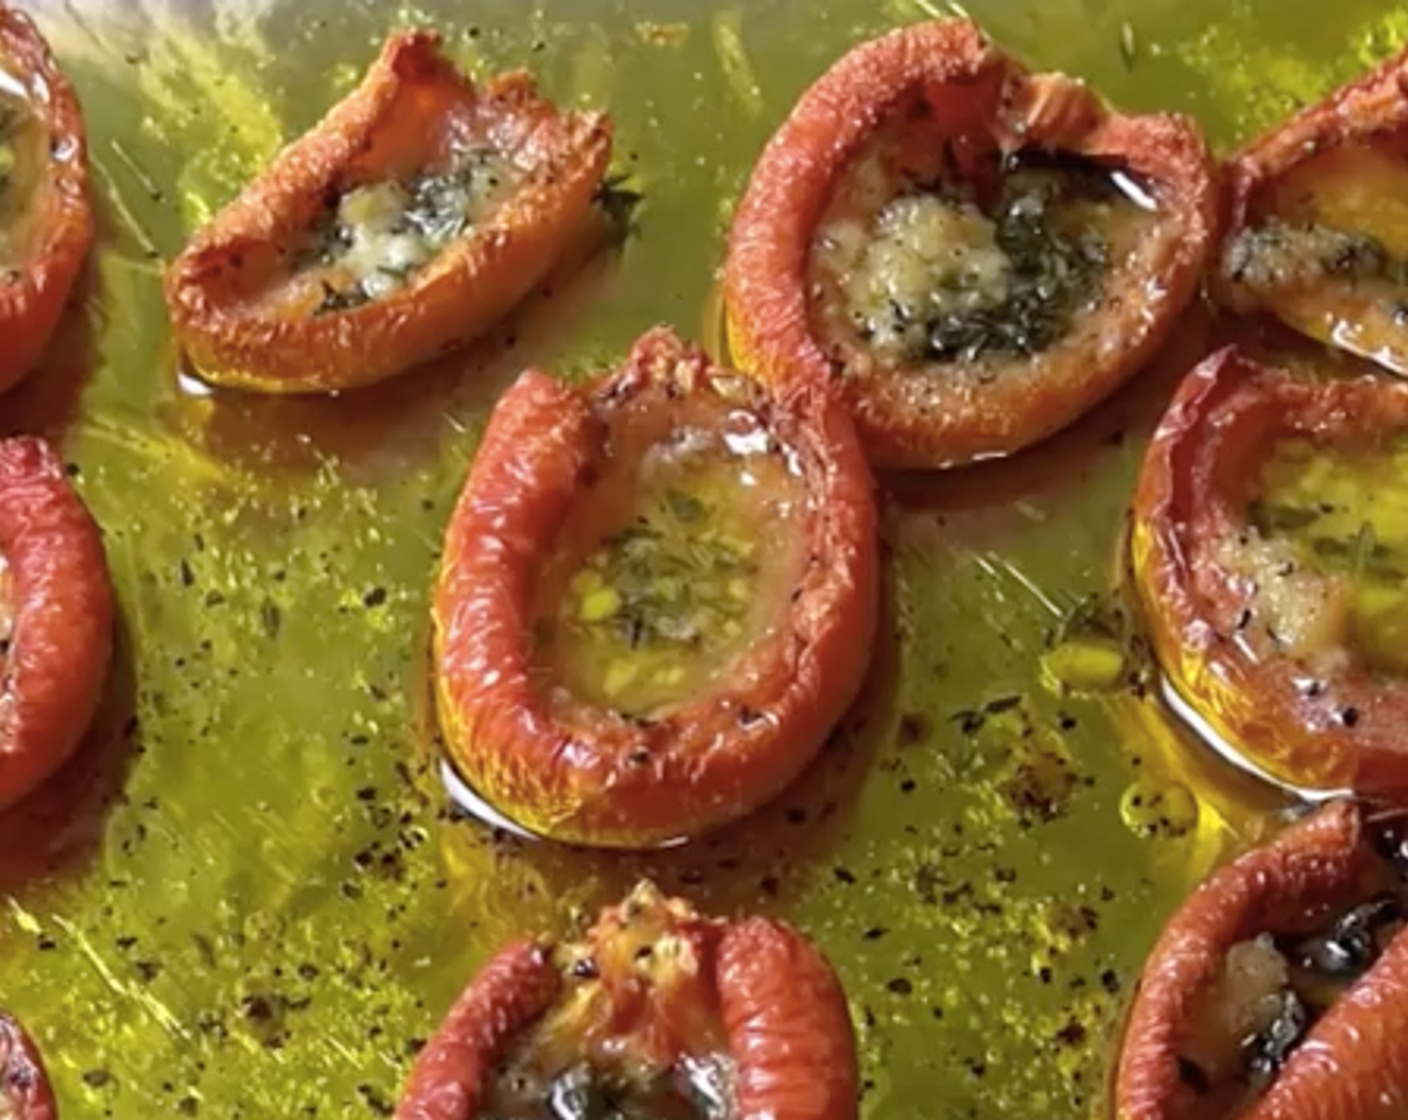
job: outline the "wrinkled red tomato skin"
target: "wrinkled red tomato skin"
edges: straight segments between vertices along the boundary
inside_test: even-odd
[[[0,1113],[14,1120],[56,1120],[57,1109],[47,1075],[36,1047],[18,1022],[8,1014],[0,1011]]]
[[[5,64],[30,95],[29,109],[40,116],[49,134],[51,152],[37,186],[37,241],[28,260],[14,263],[15,279],[0,281],[0,394],[14,386],[38,361],[60,318],[93,239],[94,223],[89,197],[86,132],[78,97],[29,16],[0,3],[0,63]]]
[[[358,387],[391,377],[475,338],[493,326],[539,282],[580,234],[611,157],[612,123],[600,114],[561,113],[539,94],[526,72],[504,74],[478,89],[439,54],[439,35],[425,30],[392,34],[361,84],[311,131],[285,149],[263,173],[196,235],[167,272],[165,295],[177,336],[204,378],[218,384],[267,393],[318,393]],[[415,150],[461,114],[496,115],[496,131],[511,122],[526,137],[514,155],[532,154],[533,169],[526,184],[480,227],[450,244],[402,288],[352,309],[317,317],[253,308],[248,297],[258,266],[267,282],[282,276],[290,247],[306,238],[309,226],[353,169],[395,176],[414,164]]]
[[[727,927],[718,948],[717,978],[730,1052],[736,1064],[738,1120],[855,1120],[858,1088],[854,1034],[843,991],[829,963],[811,943],[783,924],[755,917]]]
[[[1204,1101],[1179,1077],[1179,1046],[1200,998],[1220,973],[1224,959],[1233,944],[1284,923],[1294,923],[1303,913],[1343,900],[1374,859],[1357,810],[1348,802],[1333,802],[1287,831],[1271,844],[1240,857],[1202,883],[1166,925],[1146,963],[1128,1021],[1116,1081],[1117,1120],[1197,1120]],[[1295,1052],[1276,1083],[1294,1089],[1299,1051]],[[1312,1032],[1311,1038],[1322,1037],[1331,1017],[1339,1015],[1338,1005]],[[1267,1113],[1285,1120],[1304,1120],[1323,1114]],[[1350,1114],[1325,1113],[1326,1120],[1351,1120]],[[1253,1110],[1237,1120],[1262,1120],[1263,1114]],[[1371,976],[1369,990],[1387,994]],[[1339,1059],[1352,1060],[1352,1052]]]
[[[1130,378],[1153,355],[1194,295],[1217,230],[1219,201],[1215,165],[1194,122],[1172,114],[1125,116],[1109,111],[1094,93],[1064,75],[1033,75],[995,48],[971,22],[952,19],[910,25],[863,44],[840,59],[803,96],[765,148],[752,175],[731,230],[724,285],[730,345],[742,368],[769,381],[836,381],[854,415],[867,453],[876,467],[924,470],[1015,451],[1063,428]],[[965,159],[999,148],[1060,150],[1128,170],[1156,185],[1164,220],[1177,223],[1178,236],[1165,236],[1145,275],[1096,313],[1101,325],[1091,344],[1071,347],[1036,374],[1002,377],[975,393],[970,386],[937,378],[918,404],[895,376],[835,377],[833,360],[812,329],[807,276],[810,248],[837,177],[867,136],[908,95],[923,93]]]
[[[640,339],[623,369],[582,389],[570,388],[539,372],[528,372],[499,400],[448,528],[434,612],[439,711],[451,754],[477,792],[529,829],[566,842],[612,847],[642,847],[686,836],[741,816],[776,795],[807,766],[855,696],[868,668],[877,625],[879,575],[873,483],[847,414],[829,393],[808,387],[767,404],[782,439],[798,448],[812,501],[808,534],[814,561],[802,576],[785,625],[745,655],[753,685],[730,684],[646,725],[604,710],[577,704],[570,727],[550,711],[533,671],[530,628],[537,574],[555,547],[558,531],[606,442],[613,404],[681,363],[708,370],[703,354],[660,329]]]
[[[1349,449],[1375,436],[1408,429],[1408,386],[1376,377],[1313,383],[1260,366],[1229,346],[1193,369],[1176,393],[1148,448],[1133,503],[1132,560],[1156,653],[1164,670],[1234,744],[1286,781],[1319,788],[1352,788],[1361,793],[1397,798],[1408,792],[1408,748],[1401,731],[1408,723],[1408,686],[1355,670],[1334,676],[1317,692],[1302,687],[1308,670],[1291,657],[1250,658],[1233,639],[1226,617],[1235,616],[1245,595],[1229,581],[1212,554],[1218,542],[1244,531],[1260,463],[1278,439],[1296,436],[1324,440]],[[1341,713],[1351,708],[1356,716],[1348,725]]]
[[[14,608],[13,632],[0,690],[0,808],[13,803],[37,787],[73,752],[91,722],[99,702],[111,656],[115,610],[100,530],[70,483],[59,456],[42,440],[25,437],[0,442],[0,549],[9,565]]]
[[[493,1069],[516,1038],[547,1010],[560,988],[560,975],[543,948],[525,940],[511,944],[493,957],[455,1002],[437,1032],[416,1059],[402,1100],[395,1114],[396,1120],[474,1120],[487,1097]]]

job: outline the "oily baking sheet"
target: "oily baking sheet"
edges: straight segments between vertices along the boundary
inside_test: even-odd
[[[44,793],[0,821],[0,996],[40,1040],[66,1117],[389,1115],[412,1053],[475,967],[510,934],[566,929],[646,874],[715,912],[776,912],[806,929],[838,965],[859,1031],[866,1117],[1091,1116],[1101,1105],[1112,1041],[1138,969],[1163,920],[1214,861],[1272,829],[1293,800],[1221,763],[1168,713],[1133,641],[1126,685],[1097,695],[1067,696],[1042,676],[1041,656],[1065,622],[1096,613],[1116,627],[1124,506],[1151,426],[1174,382],[1204,347],[1206,324],[1195,313],[1153,370],[1073,429],[1022,457],[947,475],[883,479],[887,624],[864,698],[802,783],[757,817],[700,843],[641,857],[579,852],[521,840],[452,811],[441,784],[427,688],[428,595],[444,524],[495,396],[529,363],[575,378],[616,359],[641,330],[664,321],[720,350],[715,278],[729,217],[756,153],[805,85],[854,42],[896,24],[960,11],[936,0],[551,0],[443,0],[425,5],[254,0],[43,0],[27,3],[78,88],[87,112],[101,238],[79,295],[42,369],[0,404],[0,430],[53,436],[104,531],[122,610],[117,669],[92,741]],[[527,65],[561,101],[608,109],[618,122],[616,168],[643,197],[628,241],[546,287],[473,351],[375,389],[324,399],[277,399],[210,390],[181,370],[160,301],[160,273],[191,231],[358,79],[391,26],[438,26],[455,58],[478,74]],[[966,11],[1031,67],[1082,74],[1124,108],[1191,111],[1221,151],[1384,56],[1408,38],[1408,17],[1386,0],[1340,0],[1331,25],[1309,0],[967,0]]]

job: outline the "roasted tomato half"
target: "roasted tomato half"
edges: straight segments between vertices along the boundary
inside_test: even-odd
[[[700,917],[686,902],[667,898],[644,882],[621,904],[607,909],[582,941],[547,947],[521,941],[498,953],[464,992],[417,1060],[396,1120],[790,1120],[855,1120],[857,1083],[854,1037],[843,992],[827,961],[814,946],[787,925],[757,917],[735,922]]]
[[[776,795],[806,767],[858,691],[868,667],[878,617],[877,532],[872,482],[848,415],[824,384],[778,396],[753,379],[712,365],[701,352],[661,328],[642,337],[621,369],[576,388],[530,370],[500,399],[448,529],[434,611],[439,714],[452,758],[471,785],[502,812],[538,834],[591,845],[630,847],[666,843],[742,815]]]
[[[906,27],[852,50],[807,91],[763,152],[734,221],[726,269],[725,298],[731,344],[743,367],[769,380],[824,379],[838,384],[856,417],[871,461],[887,468],[933,468],[1015,451],[1063,427],[1130,377],[1148,359],[1194,294],[1217,222],[1214,167],[1197,127],[1182,116],[1120,116],[1081,83],[1061,75],[1034,75],[996,49],[971,22],[948,20]]]
[[[1369,359],[1400,374],[1408,373],[1408,55],[1406,51],[1250,144],[1227,165],[1229,219],[1216,288],[1222,301],[1239,311],[1266,310],[1308,336]]]
[[[215,383],[275,393],[332,391],[382,380],[482,334],[543,279],[585,225],[611,155],[610,121],[597,114],[562,113],[538,95],[529,76],[515,71],[478,89],[438,52],[438,35],[418,30],[392,35],[361,85],[310,132],[283,151],[260,177],[198,233],[167,273],[166,294],[176,332],[201,375]]]
[[[1408,937],[1402,936],[1408,905],[1401,836],[1383,841],[1349,802],[1331,802],[1282,834],[1274,843],[1241,857],[1204,882],[1169,922],[1146,964],[1127,1025],[1117,1076],[1117,1120],[1388,1120],[1408,1114]]]
[[[30,18],[0,2],[0,393],[10,388],[35,365],[55,328],[92,242],[94,223],[89,199],[86,134],[77,96]]]
[[[1276,776],[1295,785],[1401,798],[1408,790],[1408,488],[1408,387],[1373,377],[1317,383],[1261,367],[1230,347],[1209,358],[1187,377],[1154,435],[1136,492],[1132,536],[1132,561],[1159,661],[1175,686],[1227,739]]]
[[[54,1120],[57,1115],[56,1105],[42,1061],[34,1044],[15,1019],[0,1011],[0,1119],[5,1120]]]
[[[90,724],[100,699],[110,658],[114,623],[113,603],[103,547],[98,528],[68,480],[62,461],[45,442],[28,437],[0,441],[0,809],[17,801],[50,775],[73,751]]]

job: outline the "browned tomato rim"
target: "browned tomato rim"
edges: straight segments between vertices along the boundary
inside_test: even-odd
[[[727,1055],[734,1064],[735,1120],[855,1120],[858,1082],[854,1032],[841,984],[823,954],[804,936],[783,922],[757,917],[733,921],[700,917],[678,899],[665,903],[679,914],[674,930],[704,951],[705,984],[718,992]],[[551,947],[520,939],[496,954],[456,999],[437,1032],[416,1059],[396,1114],[397,1120],[460,1120],[477,1115],[488,1097],[492,1075],[518,1037],[548,1012],[563,987],[562,976]],[[596,942],[629,902],[605,909],[586,943]]]
[[[609,119],[598,113],[563,113],[538,94],[533,79],[523,71],[500,75],[481,90],[439,53],[440,35],[421,30],[392,34],[361,84],[315,127],[288,147],[228,206],[199,231],[168,271],[164,290],[177,335],[203,378],[217,384],[271,393],[327,392],[380,381],[469,341],[492,326],[541,281],[586,222],[611,155],[612,131]],[[486,221],[452,241],[400,288],[356,307],[307,318],[252,314],[241,297],[242,282],[251,261],[271,245],[282,260],[287,245],[306,233],[329,197],[364,157],[371,161],[376,137],[396,121],[401,132],[433,134],[420,119],[429,103],[444,111],[490,106],[501,120],[520,119],[525,127],[525,181]]]
[[[1216,614],[1218,606],[1243,598],[1211,552],[1216,543],[1247,530],[1247,504],[1259,461],[1275,441],[1295,434],[1348,445],[1363,437],[1408,428],[1408,387],[1371,377],[1314,384],[1262,366],[1230,346],[1205,359],[1183,382],[1150,442],[1133,502],[1132,561],[1158,660],[1175,685],[1220,733],[1277,777],[1304,788],[1351,789],[1362,794],[1397,798],[1408,792],[1408,752],[1400,732],[1408,717],[1408,684],[1340,673],[1320,687],[1308,687],[1309,670],[1291,657],[1251,658]]]
[[[1331,149],[1401,137],[1408,128],[1408,50],[1403,50],[1371,71],[1340,87],[1318,103],[1307,106],[1265,134],[1256,138],[1226,162],[1224,173],[1226,221],[1222,260],[1219,271],[1218,295],[1234,309],[1245,311],[1257,305],[1255,298],[1235,280],[1235,270],[1227,255],[1238,234],[1257,223],[1260,191],[1301,164]]]
[[[0,393],[9,389],[30,371],[39,359],[59,321],[93,239],[94,221],[88,193],[88,163],[86,129],[75,89],[60,68],[41,34],[29,16],[0,2],[0,66],[11,68],[27,92],[29,109],[41,119],[50,139],[44,177],[36,189],[42,193],[42,213],[35,218],[41,232],[29,260],[0,279]]]
[[[822,385],[780,395],[712,365],[703,353],[662,328],[642,336],[621,368],[577,389],[530,370],[499,400],[449,525],[433,613],[438,702],[449,751],[465,778],[496,807],[532,832],[575,843],[615,847],[649,846],[687,836],[746,814],[781,791],[808,765],[861,687],[877,629],[878,546],[872,481],[846,410]],[[582,497],[610,435],[613,414],[628,408],[670,408],[672,394],[714,392],[721,384],[748,395],[749,408],[795,458],[809,501],[806,528],[810,558],[777,632],[741,653],[729,675],[755,684],[727,684],[649,722],[578,702],[569,727],[552,713],[532,670],[531,619],[538,568],[552,553],[565,512]]]
[[[99,703],[111,655],[114,620],[112,595],[100,531],[70,483],[59,456],[42,440],[24,437],[0,441],[0,552],[9,564],[15,609],[11,640],[0,679],[0,809],[21,799],[47,778],[75,749],[90,724]]]
[[[1182,1080],[1179,1065],[1181,1043],[1200,999],[1213,984],[1232,945],[1279,926],[1289,933],[1351,901],[1357,884],[1379,859],[1361,812],[1349,801],[1332,801],[1281,834],[1271,844],[1244,854],[1200,885],[1167,924],[1146,962],[1128,1020],[1116,1075],[1116,1115],[1121,1120],[1192,1120],[1200,1115],[1197,1093]],[[1399,933],[1370,970],[1353,983],[1312,1026],[1264,1094],[1239,1116],[1239,1120],[1296,1120],[1313,1116],[1347,1120],[1367,1120],[1383,1100],[1403,1102],[1408,1091],[1402,1060],[1386,1060],[1408,1022],[1408,1002],[1400,998],[1408,971],[1408,938]]]
[[[993,46],[974,23],[953,19],[911,25],[861,45],[842,57],[801,98],[760,156],[732,227],[724,284],[731,347],[745,368],[771,381],[832,380],[835,364],[811,326],[806,276],[810,244],[837,177],[869,134],[905,100],[947,86],[962,89],[966,143],[988,149],[1057,151],[1128,171],[1151,187],[1175,235],[1148,275],[1135,275],[1122,301],[1106,301],[1096,314],[1110,322],[1109,344],[1063,356],[1039,378],[1004,377],[978,390],[956,384],[935,388],[930,408],[908,407],[880,389],[852,379],[839,379],[869,455],[877,467],[938,468],[1018,450],[1064,427],[1134,374],[1155,351],[1194,294],[1217,227],[1216,169],[1194,122],[1175,115],[1126,116],[1112,111],[1080,82],[1058,74],[1033,75]],[[1112,310],[1116,303],[1138,303],[1157,286],[1168,295],[1154,314],[1127,316]]]
[[[5,1106],[5,1115],[16,1120],[55,1120],[57,1114],[55,1101],[45,1068],[36,1046],[17,1020],[0,1010],[0,1106]]]

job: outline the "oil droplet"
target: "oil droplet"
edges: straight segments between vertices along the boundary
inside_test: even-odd
[[[1164,838],[1173,839],[1187,835],[1197,826],[1199,808],[1195,796],[1183,785],[1176,783],[1164,783],[1145,777],[1137,780],[1126,789],[1121,799],[1120,811],[1123,822],[1135,835],[1145,839]]]

